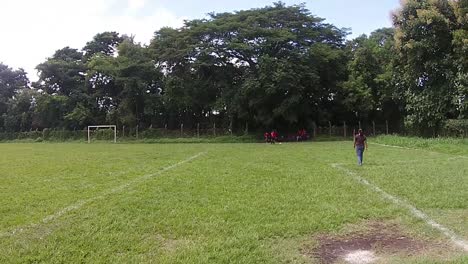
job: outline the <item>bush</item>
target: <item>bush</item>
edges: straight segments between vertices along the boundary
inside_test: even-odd
[[[48,140],[49,139],[50,129],[46,128],[44,128],[42,132],[42,137],[44,140]]]
[[[95,140],[114,140],[114,131],[111,129],[99,129],[91,132],[91,138]]]
[[[6,132],[2,132],[4,133],[0,133],[0,141],[10,141],[16,139],[16,133]]]
[[[468,119],[453,119],[451,120],[447,120],[444,127],[445,131],[448,136],[457,136],[465,137],[468,133]]]
[[[31,139],[35,140],[35,139],[40,137],[42,136],[42,132],[38,131],[30,131],[28,132],[18,132],[16,138],[17,139],[21,140],[22,139]]]
[[[153,139],[162,137],[163,135],[159,129],[148,129],[143,131],[142,131],[139,136],[139,137],[147,139]]]

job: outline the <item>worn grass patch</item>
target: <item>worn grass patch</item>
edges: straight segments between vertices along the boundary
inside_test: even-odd
[[[317,241],[314,247],[305,246],[301,253],[308,256],[317,262],[322,263],[388,263],[392,261],[404,259],[407,262],[411,262],[418,261],[425,258],[430,259],[437,260],[441,262],[452,260],[452,256],[457,255],[457,249],[453,247],[444,240],[436,240],[416,234],[411,231],[407,231],[408,227],[404,227],[396,221],[369,221],[354,225],[350,225],[337,233],[332,234],[326,233],[317,235],[312,239]]]

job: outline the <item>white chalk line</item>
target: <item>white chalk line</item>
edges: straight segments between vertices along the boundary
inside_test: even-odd
[[[428,225],[438,230],[448,238],[451,240],[454,245],[468,252],[468,241],[465,240],[448,228],[438,223],[432,219],[426,214],[412,205],[406,202],[401,199],[386,192],[377,186],[371,183],[367,180],[357,174],[356,173],[345,168],[340,164],[332,164],[333,168],[340,170],[351,176],[360,183],[367,186],[374,191],[378,193],[383,197],[388,200],[392,201],[394,204],[407,209],[411,212],[413,216],[422,220]]]
[[[369,143],[371,144],[386,147],[399,149],[414,150],[425,151],[431,153],[437,154],[448,155],[452,156],[454,157],[447,159],[450,160],[454,160],[464,158],[468,158],[468,156],[461,155],[457,155],[446,153],[444,153],[433,151],[422,149],[405,147],[399,146],[391,145],[376,143]]]
[[[95,201],[103,199],[107,196],[113,194],[120,192],[132,186],[140,183],[153,177],[161,175],[163,173],[173,169],[191,161],[198,158],[207,152],[201,152],[184,160],[178,162],[167,167],[162,168],[161,170],[155,173],[144,175],[119,186],[106,191],[99,195],[94,197],[79,201],[76,203],[66,207],[59,211],[53,214],[49,215],[42,219],[39,223],[35,223],[18,227],[12,230],[0,233],[0,238],[11,236],[21,233],[26,230],[35,228],[43,224],[46,224],[51,222],[70,212],[77,210],[86,205]]]
[[[455,161],[461,158],[457,156],[456,157],[444,158],[427,158],[411,160],[399,160],[393,161],[390,163],[385,163],[377,161],[375,161],[379,163],[371,163],[373,164],[368,163],[369,166],[376,167],[382,167],[400,165],[418,164],[422,164],[422,162],[444,162]],[[340,163],[340,165],[351,166],[357,164],[355,163]]]
[[[444,162],[457,160],[457,158],[451,158],[445,159],[435,158],[434,159],[430,159],[410,160],[401,160],[393,161],[389,163],[384,163],[377,161],[375,161],[379,163],[368,163],[367,162],[368,166],[377,167],[382,167],[400,165],[420,164],[423,162]],[[357,164],[355,163],[339,163],[342,165],[351,166]]]
[[[402,149],[406,149],[411,150],[411,148],[398,146],[384,144],[376,143],[369,143],[372,144],[386,147],[395,148]]]

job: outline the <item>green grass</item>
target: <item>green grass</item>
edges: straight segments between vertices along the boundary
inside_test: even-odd
[[[462,155],[468,155],[468,138],[433,138],[429,139],[414,137],[403,137],[391,135],[385,136],[380,136],[374,139],[374,142],[384,144],[412,148],[425,149],[434,151],[439,152]]]
[[[468,239],[468,226],[462,220],[468,216],[468,161],[452,154],[416,149],[412,150],[392,148],[371,144],[363,167],[356,166],[351,142],[318,142],[276,145],[258,144],[199,144],[80,144],[74,143],[0,144],[0,216],[0,234],[9,233],[0,237],[0,263],[305,263],[313,261],[300,253],[304,245],[314,244],[313,236],[320,233],[339,232],[349,224],[357,224],[367,220],[398,220],[419,235],[442,240],[438,233],[412,217],[408,211],[395,206],[342,172],[333,168],[330,164],[339,163],[379,186],[386,191],[411,203]],[[200,153],[205,153],[200,157],[166,171],[161,170]],[[454,257],[453,261],[468,261],[466,257]],[[51,215],[57,216],[48,222],[42,220]],[[23,229],[15,234],[7,232]]]

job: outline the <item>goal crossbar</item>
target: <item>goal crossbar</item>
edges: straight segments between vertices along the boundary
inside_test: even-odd
[[[87,127],[88,139],[88,143],[91,143],[91,139],[90,135],[91,129],[108,128],[113,129],[114,131],[114,143],[118,142],[117,141],[117,126],[115,125],[95,125],[93,126],[89,126]]]

